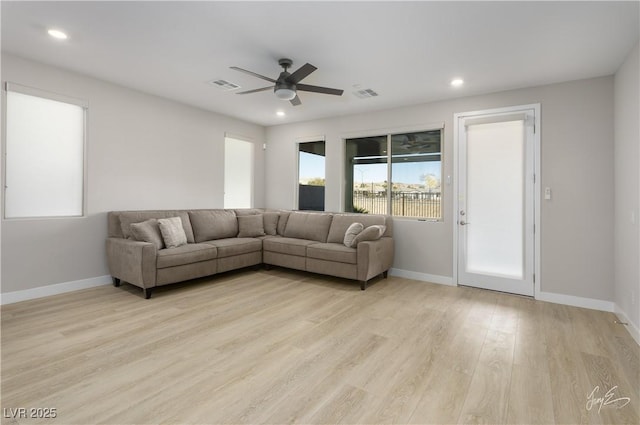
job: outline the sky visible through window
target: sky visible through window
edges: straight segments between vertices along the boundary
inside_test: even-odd
[[[439,179],[441,175],[441,166],[440,161],[430,161],[428,162],[415,162],[404,164],[395,163],[393,169],[394,174],[393,177],[394,182],[400,182],[408,184],[424,184],[424,176],[432,174]],[[300,180],[308,180],[317,177],[324,177],[325,173],[325,158],[319,155],[300,152]],[[355,183],[381,183],[387,180],[387,163],[382,164],[360,164],[355,167],[354,176]]]
[[[325,178],[325,157],[318,155],[305,152],[300,152],[299,159],[300,162],[299,167],[299,181],[307,181],[314,178]]]

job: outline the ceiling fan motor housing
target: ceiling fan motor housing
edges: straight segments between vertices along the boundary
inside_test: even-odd
[[[274,87],[274,92],[279,99],[285,100],[289,100],[293,99],[296,95],[296,85],[290,82],[286,81],[286,79],[281,76],[276,83]]]

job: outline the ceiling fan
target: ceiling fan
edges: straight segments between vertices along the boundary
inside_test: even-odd
[[[293,106],[297,106],[302,103],[297,95],[297,91],[304,91],[341,96],[344,90],[303,84],[299,83],[318,68],[308,63],[307,63],[292,73],[287,72],[293,63],[291,59],[282,58],[278,61],[279,65],[284,69],[276,80],[232,65],[231,69],[237,70],[270,82],[275,84],[267,87],[236,93],[239,94],[249,94],[273,89],[277,97],[282,100],[289,100]]]
[[[391,138],[394,144],[394,149],[398,148],[409,151],[431,149],[433,147],[439,150],[439,139],[430,134],[430,131],[425,133],[399,135],[395,135]]]

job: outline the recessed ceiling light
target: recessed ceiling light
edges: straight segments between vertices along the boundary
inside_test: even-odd
[[[53,29],[49,29],[48,32],[49,35],[55,38],[63,40],[68,38],[67,34],[59,30]]]
[[[455,78],[457,79],[453,79],[450,84],[454,87],[458,87],[464,84],[464,80],[459,78]]]
[[[284,117],[285,116],[285,112],[283,111],[278,111],[277,110],[276,115],[280,117]]]

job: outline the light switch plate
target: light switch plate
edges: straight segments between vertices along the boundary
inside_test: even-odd
[[[546,187],[544,191],[544,194],[545,200],[551,200],[551,189],[550,187]]]

